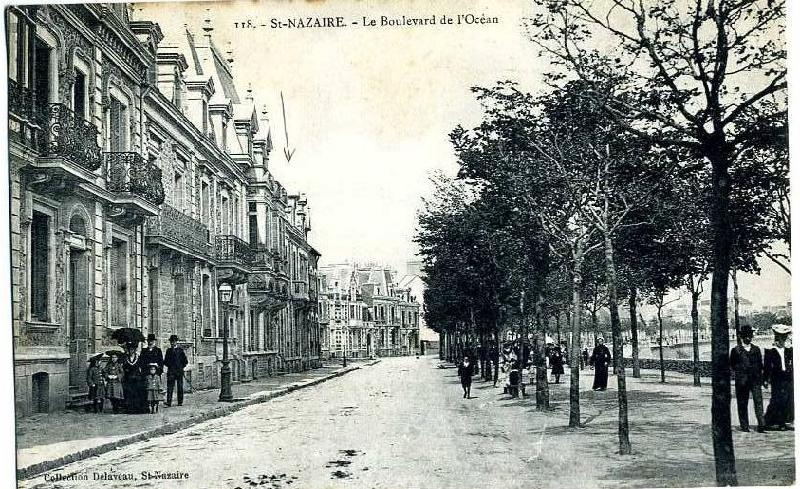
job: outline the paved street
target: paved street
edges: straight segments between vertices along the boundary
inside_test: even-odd
[[[50,472],[21,483],[22,488],[127,487],[244,488],[248,487],[357,488],[510,486],[515,487],[577,487],[714,486],[709,426],[709,388],[691,388],[689,376],[669,375],[667,385],[658,384],[655,371],[629,381],[633,456],[616,456],[616,394],[614,377],[607,392],[590,391],[591,374],[582,376],[582,405],[587,427],[574,431],[566,428],[568,384],[551,385],[554,412],[536,413],[533,399],[512,400],[490,385],[475,381],[472,400],[463,400],[454,368],[437,369],[438,358],[394,357],[309,389],[302,390],[171,435],[136,444]],[[734,433],[741,485],[778,485],[793,482],[793,433]],[[96,474],[131,475],[135,480],[106,482],[49,482],[56,474],[92,477]],[[143,480],[142,471],[189,474],[185,480]]]

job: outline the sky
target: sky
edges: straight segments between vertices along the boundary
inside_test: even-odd
[[[233,72],[241,93],[251,85],[257,104],[266,104],[275,147],[270,157],[270,170],[292,193],[305,192],[311,209],[312,243],[323,255],[322,263],[334,263],[346,260],[382,262],[403,271],[405,261],[413,259],[417,249],[412,241],[422,197],[430,194],[429,174],[438,168],[452,175],[458,166],[447,135],[458,123],[471,128],[480,121],[481,109],[469,87],[490,86],[500,80],[516,80],[523,89],[536,92],[542,89],[542,73],[548,70],[548,63],[524,34],[523,19],[531,14],[532,2],[511,0],[504,2],[477,1],[368,3],[345,0],[339,2],[311,1],[151,4],[134,4],[134,17],[157,21],[165,32],[187,25],[199,35],[205,18],[212,19],[214,41],[221,50],[233,49]],[[273,19],[342,16],[347,24],[373,18],[380,24],[381,16],[394,19],[403,17],[436,18],[436,26],[400,27],[349,27],[328,29],[235,28],[235,22],[269,23]],[[780,304],[789,300],[789,276],[765,260],[763,276],[740,277],[740,293],[757,304]],[[463,14],[497,17],[497,24],[439,25],[441,17]],[[281,106],[281,92],[285,101],[289,148],[296,150],[289,164],[282,153],[286,143]]]

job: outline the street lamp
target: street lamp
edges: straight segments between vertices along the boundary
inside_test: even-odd
[[[222,303],[224,324],[223,329],[223,353],[221,373],[221,386],[219,398],[219,402],[232,402],[233,398],[231,384],[231,370],[228,355],[228,307],[232,297],[232,288],[230,284],[226,283],[222,283],[219,287],[219,296]]]

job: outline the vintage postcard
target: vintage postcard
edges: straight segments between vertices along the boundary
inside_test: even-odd
[[[4,8],[7,85],[6,177],[0,185],[8,195],[4,303],[13,351],[13,418],[16,447],[7,487],[48,488],[553,488],[785,486],[795,485],[794,400],[786,0],[584,0],[268,1],[8,4]]]

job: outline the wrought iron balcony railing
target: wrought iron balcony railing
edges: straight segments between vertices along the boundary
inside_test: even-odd
[[[215,243],[215,257],[221,262],[230,262],[241,266],[250,267],[254,260],[254,254],[249,244],[240,238],[234,235],[217,235]]]
[[[23,119],[30,119],[33,112],[33,93],[31,89],[23,86],[16,81],[9,78],[8,81],[8,96],[9,112]]]
[[[102,155],[98,139],[99,131],[95,125],[79,117],[64,104],[57,103],[47,105],[44,110],[34,115],[43,129],[46,144],[40,149],[42,156],[62,157],[89,171],[96,171],[102,164]]]
[[[108,189],[114,192],[127,192],[139,196],[152,203],[158,205],[164,202],[164,193],[161,169],[152,163],[145,161],[140,154],[133,152],[114,152],[110,153],[104,153],[107,169]]]
[[[253,253],[253,260],[252,265],[256,267],[265,268],[273,268],[273,257],[272,253],[269,248],[265,245],[250,245]]]
[[[190,251],[205,256],[211,256],[211,248],[209,232],[208,228],[198,220],[189,216],[167,204],[162,204],[159,215],[148,219],[145,228],[145,235],[158,238],[186,248]]]

